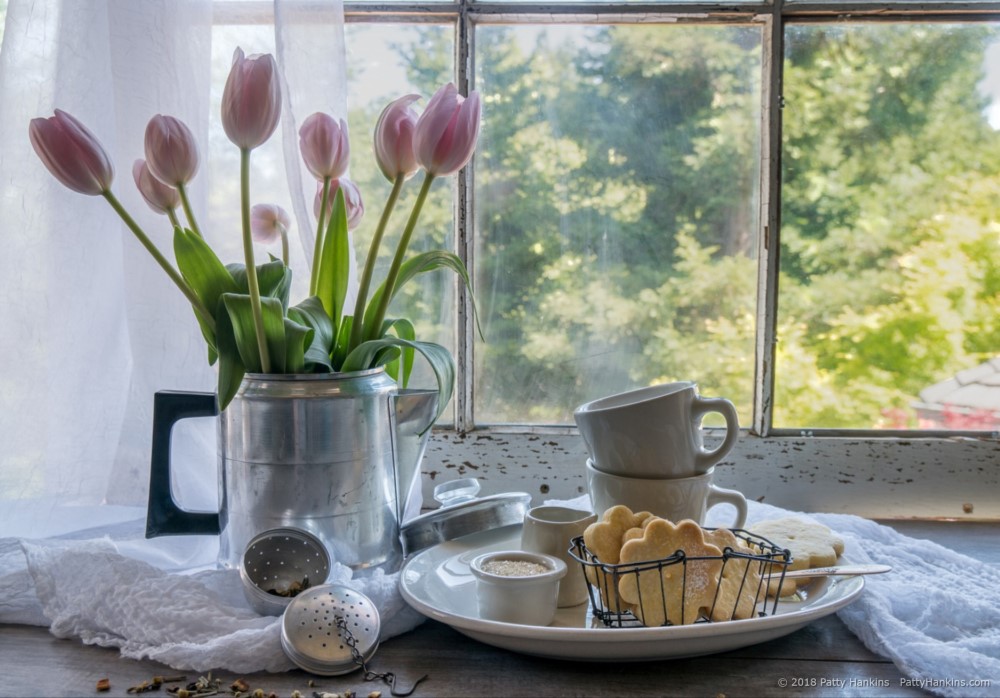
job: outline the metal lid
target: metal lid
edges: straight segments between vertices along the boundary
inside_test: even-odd
[[[436,544],[474,533],[522,523],[530,506],[531,496],[523,492],[512,492],[483,497],[439,508],[410,520],[402,526],[401,535],[404,554],[408,555]]]
[[[329,584],[311,588],[295,597],[285,610],[282,618],[281,645],[287,656],[300,668],[314,674],[328,676],[346,674],[358,669],[373,656],[379,644],[380,618],[377,608],[367,596],[347,586],[336,584]]]

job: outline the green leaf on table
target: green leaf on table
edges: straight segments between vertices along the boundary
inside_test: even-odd
[[[348,237],[347,216],[343,190],[338,188],[334,198],[332,212],[322,241],[316,291],[328,315],[332,320],[334,329],[339,329],[342,319],[347,288],[350,258],[350,249]]]
[[[304,357],[305,363],[304,372],[314,372],[321,368],[326,372],[333,370],[330,357],[332,352],[333,336],[333,329],[331,321],[327,315],[318,297],[313,296],[306,299],[299,304],[288,309],[288,317],[292,320],[313,330],[313,334],[305,349]]]
[[[423,356],[431,367],[435,375],[439,392],[438,410],[435,419],[440,416],[449,402],[454,389],[455,365],[450,352],[444,347],[435,343],[414,341],[390,336],[363,342],[346,357],[341,370],[345,372],[363,370],[381,365],[375,360],[386,357],[383,350],[388,347],[410,347]]]

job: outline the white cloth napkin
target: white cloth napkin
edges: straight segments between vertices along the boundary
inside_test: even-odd
[[[918,687],[938,695],[963,697],[1000,695],[1000,569],[927,541],[906,537],[893,529],[857,516],[833,514],[805,514],[749,501],[746,528],[752,531],[755,522],[791,516],[813,519],[831,528],[845,540],[845,560],[859,564],[872,563],[889,565],[894,569],[888,574],[868,576],[862,596],[837,613],[851,631],[855,633],[870,650],[888,658]],[[733,520],[732,507],[718,506],[709,511],[706,526],[722,526]],[[546,502],[592,510],[588,494],[566,502]],[[984,683],[978,686],[969,684],[973,681]]]
[[[35,541],[0,538],[0,622],[48,626],[58,638],[80,638],[84,643],[119,648],[123,657],[153,659],[177,669],[201,671],[219,668],[241,673],[260,671],[277,672],[295,668],[280,646],[280,618],[258,616],[244,598],[238,570],[213,570],[187,574],[171,574],[144,561],[122,555],[113,541]],[[398,592],[398,573],[354,579],[348,567],[335,564],[329,581],[345,584],[368,596],[380,611],[381,641],[407,631],[424,619],[405,604]]]

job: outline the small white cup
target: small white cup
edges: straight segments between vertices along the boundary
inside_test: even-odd
[[[552,556],[517,550],[486,552],[470,561],[470,569],[477,580],[477,589],[479,616],[484,619],[526,625],[549,625],[556,614],[559,583],[568,570],[564,561]],[[490,561],[520,561],[534,563],[546,568],[544,572],[529,575],[513,576],[493,573],[484,568]]]
[[[685,478],[703,474],[725,457],[735,445],[739,436],[738,417],[733,403],[723,398],[708,398],[700,396],[696,384],[688,381],[651,386],[606,397],[583,404],[575,410],[574,417],[592,460],[602,471],[628,477],[651,478]],[[721,444],[711,451],[705,449],[701,424],[704,414],[719,412],[726,421],[725,435]]]
[[[569,551],[572,539],[583,534],[588,525],[597,520],[596,514],[590,512],[559,506],[540,506],[529,510],[524,520],[521,541],[521,548],[526,551],[547,554],[561,559],[567,566],[567,573],[560,583],[558,602],[559,607],[575,606],[586,602],[589,598],[587,584],[581,564],[570,556]]]
[[[703,525],[707,510],[719,504],[730,504],[736,508],[736,517],[730,528],[742,528],[745,523],[747,512],[747,504],[744,495],[737,491],[720,488],[712,483],[714,468],[700,476],[671,479],[624,477],[604,472],[595,468],[592,460],[588,459],[586,467],[589,491],[596,512],[601,513],[616,505],[625,505],[635,512],[648,511],[658,516],[676,522],[689,518]]]

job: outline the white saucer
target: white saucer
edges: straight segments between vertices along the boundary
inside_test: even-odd
[[[702,655],[732,650],[784,636],[851,603],[861,594],[865,583],[862,577],[834,577],[818,579],[807,587],[801,600],[779,602],[776,615],[737,621],[658,627],[608,628],[590,614],[589,604],[559,609],[552,624],[547,626],[522,625],[486,620],[479,616],[476,594],[476,580],[469,568],[469,561],[483,552],[520,547],[520,525],[475,534],[439,544],[416,555],[407,562],[402,571],[400,587],[403,598],[415,609],[430,618],[440,621],[481,642],[521,653],[550,658],[601,661],[654,660]]]

